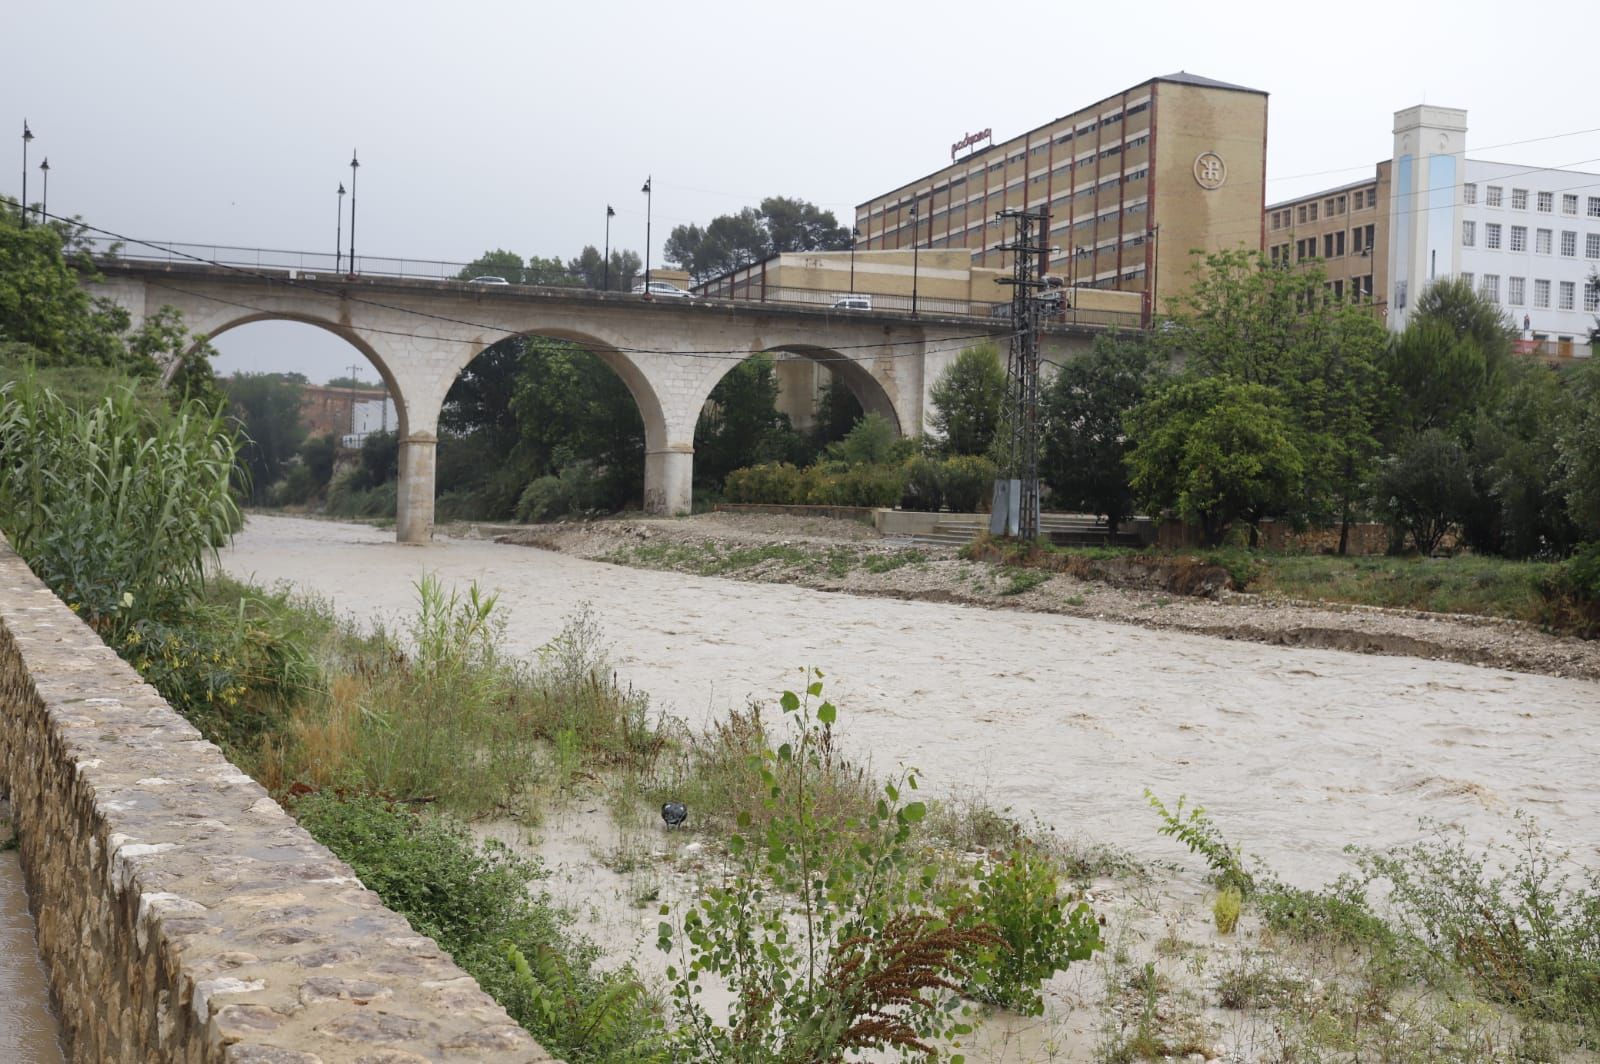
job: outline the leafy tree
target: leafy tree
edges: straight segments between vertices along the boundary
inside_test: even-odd
[[[1489,382],[1488,365],[1482,348],[1473,337],[1460,335],[1442,318],[1414,316],[1394,342],[1386,366],[1395,402],[1390,424],[1395,439],[1433,429],[1457,432],[1469,421],[1483,401]]]
[[[849,466],[877,465],[902,462],[913,455],[916,449],[915,442],[901,437],[891,422],[881,414],[869,413],[860,420],[843,439],[827,447],[827,455],[830,460]]]
[[[747,207],[734,214],[717,216],[703,228],[695,224],[676,226],[669,235],[664,248],[666,260],[689,272],[698,282],[762,260],[782,251],[838,250],[850,247],[849,227],[838,225],[833,214],[803,200],[769,196],[756,208]]]
[[[847,250],[851,241],[850,228],[838,224],[833,213],[803,200],[784,197],[768,197],[762,201],[759,208],[773,253],[821,250]]]
[[[1520,557],[1567,552],[1580,536],[1566,508],[1566,497],[1561,478],[1560,434],[1569,417],[1571,398],[1557,374],[1538,364],[1514,363],[1509,366],[1505,387],[1493,405],[1479,412],[1468,438],[1474,497],[1463,516],[1463,535],[1475,550]]]
[[[525,263],[520,255],[503,249],[497,249],[482,254],[457,274],[457,280],[468,280],[481,276],[499,276],[514,284],[531,283],[524,280]]]
[[[1418,298],[1412,318],[1444,323],[1461,340],[1471,339],[1478,347],[1484,360],[1486,384],[1491,388],[1497,387],[1511,361],[1513,339],[1518,332],[1510,316],[1497,304],[1478,294],[1464,278],[1452,277],[1435,281]]]
[[[860,402],[846,384],[836,375],[830,375],[829,382],[819,397],[816,420],[812,435],[815,446],[820,449],[843,438],[865,414]]]
[[[789,459],[798,441],[787,416],[774,409],[779,389],[771,356],[757,355],[739,363],[714,386],[696,429],[695,478],[701,483],[719,489],[728,472],[744,466]]]
[[[325,434],[305,440],[300,449],[299,457],[309,473],[314,490],[320,491],[331,481],[337,454],[337,440],[333,434]]]
[[[1556,446],[1559,457],[1558,471],[1561,489],[1565,492],[1568,513],[1586,538],[1600,540],[1600,363],[1591,362],[1573,372],[1570,384],[1570,407],[1562,420]]]
[[[1471,472],[1466,451],[1452,436],[1438,429],[1429,429],[1405,439],[1396,454],[1382,463],[1375,484],[1375,507],[1395,532],[1397,541],[1407,536],[1422,555],[1432,555],[1445,535],[1458,524],[1474,498]]]
[[[1158,366],[1148,345],[1138,340],[1100,336],[1089,354],[1062,365],[1047,389],[1042,406],[1044,430],[1040,467],[1041,478],[1050,486],[1055,505],[1106,515],[1110,533],[1115,536],[1120,522],[1134,511],[1134,502],[1126,459],[1128,441],[1123,422],[1125,414],[1143,400]]]
[[[942,437],[942,449],[949,454],[986,454],[1000,426],[1007,390],[1006,372],[1000,363],[998,351],[992,344],[982,344],[962,351],[940,375],[931,389],[930,396],[934,407],[928,418],[930,426]]]
[[[1284,516],[1339,518],[1346,529],[1378,448],[1375,431],[1384,385],[1380,361],[1389,341],[1384,329],[1366,310],[1331,299],[1326,294],[1323,274],[1317,268],[1289,271],[1275,267],[1257,252],[1241,249],[1196,257],[1191,292],[1173,302],[1175,330],[1160,335],[1162,344],[1184,360],[1188,374],[1221,377],[1272,389],[1286,409],[1288,435],[1300,457],[1304,480],[1284,503]]]
[[[525,362],[516,376],[511,406],[520,433],[513,457],[525,469],[538,471],[533,475],[557,473],[574,461],[587,459],[602,471],[605,497],[613,509],[642,496],[644,453],[643,422],[636,402],[621,379],[598,357],[571,342],[535,337],[528,339]]]
[[[590,245],[584,247],[580,255],[568,262],[568,272],[582,277],[585,287],[594,290],[606,290],[608,280],[611,291],[629,291],[643,268],[638,254],[632,251],[614,250],[610,252],[610,268],[607,272],[605,256],[597,249]]]
[[[68,263],[59,226],[22,226],[15,213],[0,210],[0,345],[22,345],[32,350],[11,352],[12,359],[28,359],[41,366],[88,365],[115,367],[134,376],[155,376],[153,362],[130,352],[122,338],[130,324],[125,310],[110,301],[91,297],[81,286],[79,270]]]
[[[1263,385],[1242,383],[1219,377],[1192,377],[1180,380],[1147,399],[1125,415],[1129,438],[1135,441],[1127,456],[1135,499],[1152,513],[1169,509],[1183,519],[1199,523],[1206,545],[1219,545],[1234,522],[1242,518],[1249,522],[1254,542],[1260,519],[1287,508],[1304,475],[1304,462],[1290,435],[1287,414],[1275,392]]]
[[[229,412],[239,425],[244,437],[239,454],[250,500],[259,506],[267,501],[269,489],[283,474],[286,463],[293,457],[306,436],[306,428],[301,420],[301,395],[305,380],[300,374],[256,374],[242,373],[223,380],[222,387],[227,397]]]

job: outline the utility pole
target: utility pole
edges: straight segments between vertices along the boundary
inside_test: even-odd
[[[1029,542],[1038,539],[1040,507],[1038,478],[1040,371],[1038,335],[1041,306],[1040,290],[1059,286],[1059,279],[1046,277],[1042,269],[1048,254],[1049,213],[1045,206],[1036,213],[1017,209],[997,211],[997,218],[1015,220],[1015,239],[998,250],[1012,252],[1012,276],[998,281],[1012,285],[1011,319],[1013,324],[1008,353],[1005,428],[1009,436],[1005,466],[995,484],[989,532]]]
[[[350,435],[354,437],[357,433],[356,420],[357,388],[357,376],[361,368],[359,364],[350,365],[350,393],[351,397],[350,410]]]

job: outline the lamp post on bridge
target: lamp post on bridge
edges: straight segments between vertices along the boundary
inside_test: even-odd
[[[609,228],[615,212],[612,206],[608,204],[606,208],[605,221],[605,231],[603,269],[603,290],[609,291]]]
[[[856,246],[860,235],[860,231],[858,226],[853,225],[851,229],[850,256],[850,292],[853,296],[855,292],[854,279]]]
[[[342,215],[343,199],[346,194],[345,186],[340,182],[338,186],[337,195],[336,230],[336,252],[335,275],[340,272],[342,264]]]
[[[918,310],[918,262],[920,237],[918,215],[918,205],[914,202],[910,208],[912,230],[913,256],[913,286],[911,306],[911,314],[916,317]]]
[[[22,191],[21,200],[19,204],[21,221],[23,227],[27,226],[27,187],[28,167],[27,156],[29,143],[35,138],[25,118],[22,136],[23,149],[22,162]]]
[[[48,218],[48,178],[50,167],[47,156],[41,163],[39,168],[43,175],[43,182],[42,203],[40,211],[41,219],[41,224],[47,224]]]
[[[350,189],[352,226],[352,231],[349,254],[349,276],[353,278],[356,274],[355,236],[356,228],[356,181],[359,162],[354,148],[350,165],[352,172],[352,181]]]
[[[652,186],[652,178],[649,175],[641,190],[647,196],[647,231],[644,286],[643,298],[647,300],[652,299],[650,286],[651,226],[653,201]]]

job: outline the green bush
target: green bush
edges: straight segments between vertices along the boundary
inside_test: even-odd
[[[917,446],[914,440],[901,438],[892,422],[880,414],[872,413],[861,418],[845,437],[827,448],[827,455],[830,460],[852,466],[902,462],[914,454]]]
[[[729,472],[724,484],[724,492],[729,501],[743,503],[760,503],[780,505],[803,504],[805,500],[804,475],[801,470],[787,463],[770,463],[751,466]]]
[[[549,1051],[574,1064],[665,1061],[659,1016],[632,970],[604,973],[594,970],[597,949],[565,931],[566,917],[552,906],[548,894],[532,889],[548,875],[537,858],[519,856],[494,840],[476,844],[466,827],[448,818],[419,816],[373,797],[342,798],[320,793],[298,801],[294,812],[308,831],[354,869],[360,880],[420,933],[430,936]]]
[[[1583,546],[1541,582],[1540,590],[1545,599],[1547,619],[1553,626],[1591,638],[1600,635],[1600,540]]]
[[[364,486],[365,477],[358,469],[336,476],[328,491],[326,513],[333,516],[376,518],[394,518],[397,507],[397,483],[392,481],[373,487]]]
[[[1059,872],[1054,862],[1038,851],[1025,846],[1011,851],[1003,861],[979,873],[972,919],[997,931],[1004,946],[985,955],[980,965],[982,975],[971,988],[976,997],[1026,1015],[1040,1015],[1044,1009],[1040,985],[1057,971],[1066,970],[1071,962],[1088,960],[1102,946],[1097,919],[1086,902],[1071,907],[1059,897]]]
[[[517,500],[516,519],[523,522],[548,521],[571,515],[592,514],[604,508],[605,485],[592,462],[576,461],[563,468],[558,476],[542,476],[528,483]]]
[[[918,511],[935,512],[940,510],[944,501],[944,490],[941,463],[926,456],[919,456],[911,459],[905,466],[905,487],[900,504],[902,509]]]
[[[946,505],[954,512],[985,512],[992,497],[993,485],[997,472],[995,464],[985,457],[970,455],[956,455],[945,460],[941,466],[941,477]]]

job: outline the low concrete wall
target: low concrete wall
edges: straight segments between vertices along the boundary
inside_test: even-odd
[[[38,581],[0,539],[0,791],[10,795],[33,907],[71,1061],[273,1064],[417,1064],[428,1061],[546,1062],[552,1059],[428,938],[416,934],[246,776],[175,712]]]
[[[875,509],[868,507],[810,505],[761,504],[728,503],[713,503],[713,512],[753,513],[828,518],[873,523]]]

